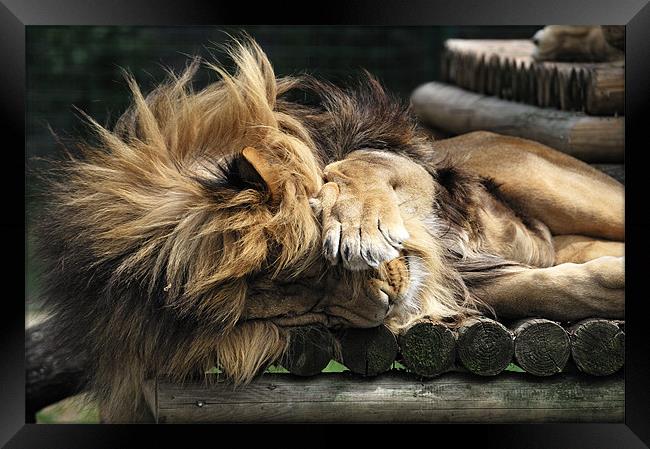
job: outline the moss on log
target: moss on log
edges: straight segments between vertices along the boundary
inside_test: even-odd
[[[455,359],[455,337],[452,331],[445,325],[426,320],[422,320],[415,323],[402,333],[399,338],[399,344],[405,367],[421,376],[430,377],[436,376],[451,369]]]

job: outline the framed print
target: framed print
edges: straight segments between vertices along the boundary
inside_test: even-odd
[[[16,294],[7,295],[3,381],[2,440],[9,447],[117,447],[134,432],[149,438],[188,428],[135,424],[330,423],[436,423],[435,433],[457,434],[484,424],[474,441],[500,447],[647,447],[649,395],[642,287],[646,218],[641,136],[648,102],[647,33],[650,9],[646,2],[567,1],[559,8],[531,3],[444,5],[435,2],[329,3],[319,16],[301,17],[302,5],[251,7],[195,2],[171,3],[5,2],[1,5],[5,131],[25,148],[21,181],[15,151],[7,151],[5,231],[11,256],[18,252],[18,232],[25,237],[24,322],[18,318]],[[18,264],[8,260],[5,276],[14,283]]]

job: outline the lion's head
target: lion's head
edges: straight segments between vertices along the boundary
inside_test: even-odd
[[[321,256],[321,230],[317,212],[310,201],[320,192],[327,156],[322,152],[323,142],[314,142],[317,124],[325,126],[336,117],[318,121],[319,107],[291,102],[291,92],[304,85],[316,91],[319,84],[299,78],[276,78],[268,59],[253,41],[236,42],[229,51],[237,70],[231,75],[215,64],[207,64],[221,79],[196,92],[190,83],[200,64],[195,60],[182,75],[173,75],[145,97],[130,76],[133,104],[110,131],[87,117],[96,135],[96,142],[81,146],[82,155],[60,165],[62,176],[50,184],[48,214],[41,226],[41,238],[49,264],[52,300],[60,318],[76,331],[74,338],[88,345],[97,361],[98,382],[114,396],[124,382],[135,382],[153,373],[177,377],[218,364],[237,382],[247,382],[267,363],[278,359],[286,349],[293,327],[317,323],[333,326],[373,327],[384,322],[397,327],[419,314],[437,310],[445,293],[430,287],[431,307],[419,307],[418,301],[426,287],[424,278],[442,268],[426,258],[437,245],[421,224],[413,223],[403,256],[374,270],[353,272],[330,266]],[[401,123],[402,113],[383,105],[383,133],[376,141],[389,145],[393,138],[405,145],[413,138],[411,123]],[[391,306],[388,296],[371,287],[378,279],[388,284],[396,299]],[[384,94],[373,84],[367,96]]]

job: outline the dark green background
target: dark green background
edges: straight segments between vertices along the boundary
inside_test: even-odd
[[[102,123],[116,118],[127,105],[127,90],[121,74],[121,68],[130,70],[146,90],[164,78],[163,67],[170,67],[178,71],[184,67],[190,54],[210,57],[209,48],[228,39],[226,32],[235,35],[244,30],[254,37],[266,51],[278,75],[287,75],[304,71],[331,79],[338,80],[354,75],[364,68],[379,77],[388,88],[406,97],[419,84],[438,78],[440,54],[445,39],[450,37],[529,38],[538,27],[380,27],[318,26],[180,27],[49,27],[29,26],[27,30],[27,151],[29,155],[52,154],[55,150],[54,140],[47,129],[48,124],[58,133],[75,135],[80,129],[73,105],[85,111]],[[199,84],[206,82],[208,74],[205,70],[198,79]]]

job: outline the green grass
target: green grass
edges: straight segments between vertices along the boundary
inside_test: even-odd
[[[320,372],[325,373],[337,373],[349,371],[344,365],[334,360],[330,360],[329,364]],[[266,369],[265,373],[270,373],[277,374],[279,373],[286,374],[290,372],[282,366],[273,364]],[[505,371],[518,372],[526,372],[515,364],[511,363],[506,367]],[[395,360],[391,369],[398,371],[409,371],[406,367]],[[213,367],[205,373],[212,374],[223,373],[219,368]]]
[[[506,368],[505,371],[520,372],[526,372],[514,363],[510,363]]]
[[[47,407],[36,413],[36,423],[41,424],[62,424],[66,423],[85,424],[94,424],[99,423],[99,414],[97,406],[94,402],[89,400],[83,395],[77,395],[63,400]]]

